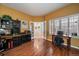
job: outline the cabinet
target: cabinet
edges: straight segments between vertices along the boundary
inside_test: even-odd
[[[20,32],[20,21],[18,20],[13,20],[12,27],[13,25],[12,30],[12,34],[19,34]]]
[[[0,28],[5,30],[6,33],[4,34],[19,34],[20,32],[20,21],[18,20],[6,19],[1,19],[0,17]]]
[[[0,19],[0,28],[4,29],[6,33],[7,34],[11,34],[12,24],[12,20]]]

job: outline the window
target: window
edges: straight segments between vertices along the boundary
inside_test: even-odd
[[[69,32],[71,33],[68,33],[72,36],[78,36],[79,35],[78,24],[78,20],[79,22],[78,17],[78,15],[72,15],[74,16],[70,16],[69,19]]]
[[[59,31],[59,20],[57,19],[55,20],[54,21],[54,29],[55,27],[54,31],[55,33],[53,34],[57,35],[57,31]]]
[[[58,18],[54,19],[49,21],[49,34],[53,34],[56,35],[58,33],[56,32],[60,30],[64,32],[64,36],[69,36],[67,35],[74,36],[79,36],[79,14],[75,14],[77,15],[72,15]]]
[[[63,17],[62,19],[61,17],[61,31],[63,31],[64,35],[64,36],[68,35],[68,18],[67,17]]]

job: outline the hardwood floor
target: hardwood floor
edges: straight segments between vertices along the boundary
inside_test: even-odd
[[[65,47],[61,49],[60,49],[52,44],[52,43],[46,40],[42,39],[35,39],[31,41],[23,44],[19,46],[4,52],[5,54],[5,56],[69,56],[67,55],[74,56],[79,56],[79,50],[73,49],[72,48],[69,50],[68,51]]]

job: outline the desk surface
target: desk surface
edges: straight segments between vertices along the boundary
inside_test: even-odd
[[[4,39],[2,38],[7,39],[12,39],[14,37],[20,37],[24,35],[28,35],[26,34],[17,34],[15,35],[8,35],[0,36],[1,39]]]

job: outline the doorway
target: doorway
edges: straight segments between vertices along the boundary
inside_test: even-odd
[[[32,39],[38,39],[39,38],[46,39],[46,22],[44,21],[42,22],[31,22],[30,29],[32,33]]]

